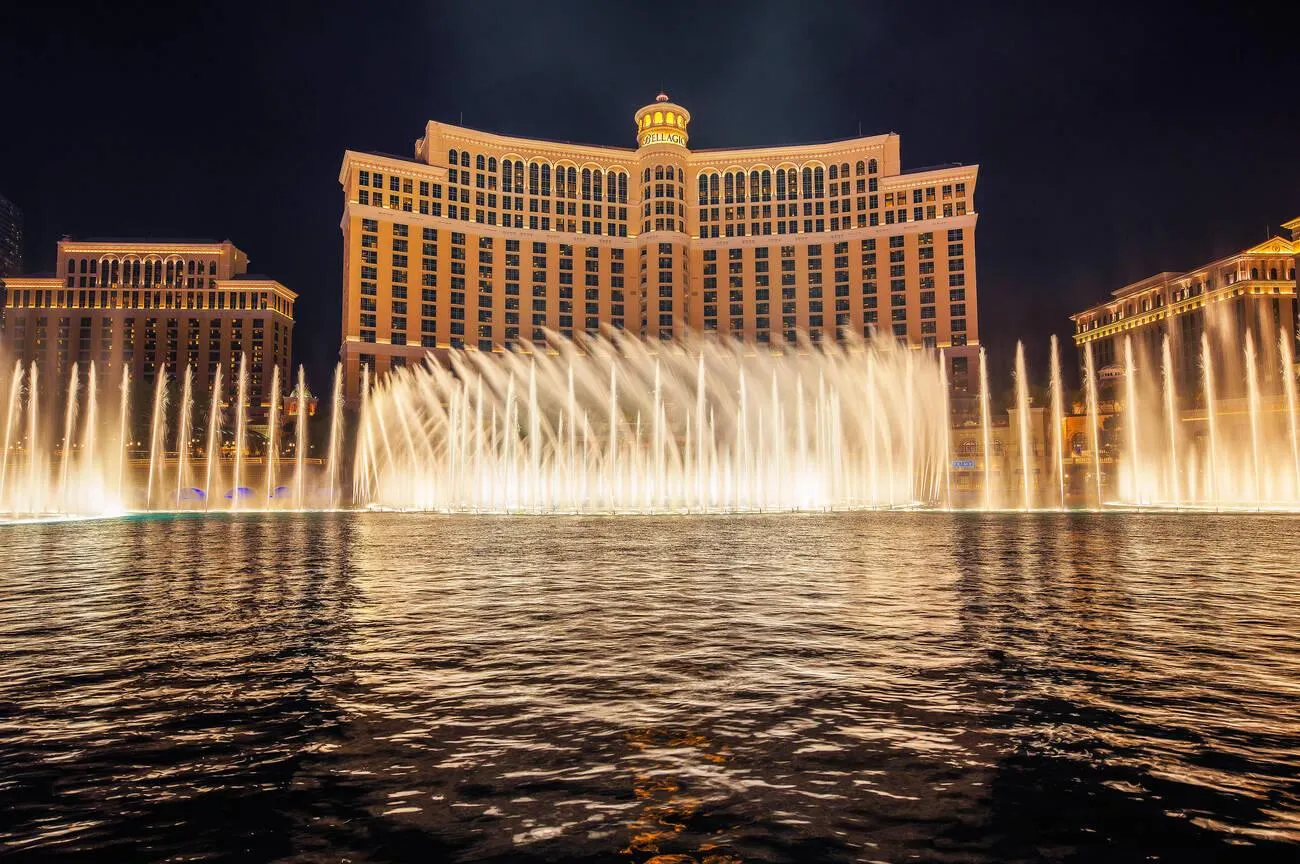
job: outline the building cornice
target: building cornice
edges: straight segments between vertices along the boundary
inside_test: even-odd
[[[1076,332],[1073,337],[1076,345],[1135,329],[1215,303],[1241,296],[1282,297],[1295,297],[1295,283],[1287,280],[1248,280],[1236,282],[1199,295],[1170,303],[1144,312],[1140,312],[1087,330]],[[1069,316],[1075,322],[1087,317],[1101,307],[1094,308]]]

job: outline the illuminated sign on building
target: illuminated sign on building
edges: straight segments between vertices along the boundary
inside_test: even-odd
[[[686,139],[684,135],[676,132],[667,132],[651,131],[642,135],[640,139],[640,146],[644,147],[656,144],[672,144],[684,147],[686,144]]]

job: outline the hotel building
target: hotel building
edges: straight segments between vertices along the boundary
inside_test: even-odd
[[[279,366],[283,380],[288,381],[296,294],[274,279],[248,273],[248,256],[228,241],[114,240],[63,240],[58,243],[56,272],[8,278],[5,328],[0,340],[11,366],[16,358],[26,365],[34,362],[42,379],[62,382],[74,362],[83,374],[94,361],[101,381],[117,382],[125,365],[135,383],[149,389],[164,367],[169,378],[178,378],[187,364],[193,366],[195,392],[209,391],[220,367],[227,396],[237,376],[241,352],[248,356],[250,406],[255,414],[269,397],[272,370]]]
[[[1241,362],[1247,331],[1252,335],[1263,380],[1276,380],[1279,372],[1279,332],[1285,328],[1294,345],[1297,332],[1297,257],[1300,253],[1300,218],[1285,224],[1293,238],[1277,237],[1185,272],[1162,272],[1113,291],[1110,299],[1070,317],[1075,325],[1074,340],[1081,362],[1090,346],[1102,383],[1120,380],[1125,362],[1125,340],[1132,341],[1136,363],[1160,365],[1164,336],[1169,335],[1178,393],[1186,397],[1199,394],[1202,388],[1200,353],[1203,333],[1208,333],[1217,366],[1216,396],[1229,397],[1241,396],[1245,388]]]
[[[347,400],[356,401],[362,365],[379,374],[451,348],[497,351],[543,343],[548,331],[569,338],[610,328],[653,339],[671,339],[689,330],[724,334],[774,348],[805,335],[812,343],[871,333],[890,335],[916,348],[946,349],[955,388],[967,387],[978,342],[975,267],[975,166],[956,165],[906,172],[901,169],[899,137],[893,133],[811,145],[695,151],[688,148],[691,113],[662,95],[635,113],[636,148],[586,146],[504,136],[430,121],[410,158],[347,150],[339,177],[343,193],[343,359]]]

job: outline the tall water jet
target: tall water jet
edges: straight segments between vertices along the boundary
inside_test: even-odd
[[[246,353],[241,351],[237,383],[235,443],[233,488],[231,495],[231,510],[239,510],[243,482],[244,454],[246,439],[246,411],[248,378]]]
[[[279,411],[281,399],[280,365],[276,364],[273,369],[270,406],[268,416],[265,479],[266,485],[265,500],[269,505],[275,498],[277,475],[280,451]]]
[[[342,363],[336,365],[332,387],[331,410],[331,421],[328,448],[328,507],[333,508],[339,504],[336,499],[339,480],[341,441],[341,427],[343,404],[342,378],[343,374]]]
[[[59,475],[59,505],[64,513],[72,512],[72,504],[70,498],[70,475],[72,462],[73,442],[77,411],[77,394],[79,381],[78,364],[75,362],[71,365],[65,411],[63,433],[61,441],[62,450]]]
[[[308,409],[305,373],[304,367],[300,363],[297,380],[297,405],[295,459],[295,480],[294,507],[301,510],[305,505],[305,469],[308,444],[307,427]]]
[[[981,442],[984,464],[983,506],[985,510],[992,509],[992,495],[993,491],[992,476],[991,415],[988,369],[985,350],[982,346],[979,353],[980,373],[980,410]]]
[[[125,491],[125,479],[126,469],[129,457],[130,417],[130,376],[129,365],[124,363],[119,389],[118,444],[118,457],[117,490],[118,499],[124,506],[126,502]]]
[[[28,377],[27,422],[27,438],[26,447],[28,483],[27,496],[27,510],[34,514],[40,512],[43,505],[40,496],[44,486],[41,476],[43,469],[43,460],[39,447],[39,376],[36,362],[32,361]]]
[[[1208,440],[1207,444],[1210,473],[1209,477],[1210,485],[1208,499],[1218,504],[1220,495],[1219,468],[1219,457],[1213,363],[1208,330],[1201,333],[1201,354],[1204,396],[1206,409]]]
[[[1130,472],[1131,492],[1130,500],[1134,503],[1142,503],[1141,486],[1139,475],[1142,465],[1140,450],[1138,385],[1136,378],[1136,366],[1131,335],[1125,335],[1125,423],[1128,433],[1128,457]]]
[[[81,485],[83,489],[88,489],[98,495],[102,494],[103,477],[97,461],[98,455],[97,439],[99,434],[97,369],[93,360],[88,366],[86,408],[81,447],[80,464]]]
[[[1058,337],[1052,333],[1050,340],[1050,367],[1051,409],[1053,428],[1052,444],[1057,478],[1059,507],[1065,510],[1066,494],[1064,440],[1064,393],[1060,366]]]
[[[7,404],[3,443],[3,451],[0,455],[0,511],[4,510],[7,501],[9,456],[12,445],[12,437],[17,416],[24,372],[21,360],[16,360],[13,375],[10,382]]]
[[[184,374],[179,412],[176,443],[177,455],[176,488],[173,506],[179,507],[184,489],[188,484],[190,446],[192,435],[191,422],[193,395],[193,364],[187,363]]]
[[[1085,346],[1086,404],[1086,410],[1090,433],[1090,446],[1092,453],[1094,478],[1096,493],[1096,506],[1100,509],[1103,505],[1103,497],[1100,452],[1099,403],[1097,387],[1097,378],[1092,343],[1088,342]]]
[[[1031,444],[1030,437],[1028,378],[1025,360],[1023,342],[1018,340],[1015,363],[1015,380],[1018,424],[1019,448],[1021,460],[1023,510],[1029,510],[1032,506]]]
[[[371,413],[368,409],[370,399],[369,376],[369,365],[364,363],[361,367],[361,378],[359,391],[360,403],[360,412],[358,421],[353,476],[353,492],[355,502],[368,505],[371,500],[370,490],[371,466],[375,464],[373,457],[374,447],[371,426]]]
[[[939,369],[943,424],[940,431],[940,440],[942,459],[943,498],[945,507],[951,509],[953,505],[951,486],[951,434],[952,420],[947,372],[947,360],[942,348],[939,353]]]
[[[1248,327],[1245,337],[1245,356],[1247,379],[1248,410],[1251,441],[1252,489],[1252,499],[1257,505],[1261,500],[1262,486],[1261,482],[1260,425],[1260,396],[1255,347],[1252,332]]]
[[[155,477],[163,456],[166,389],[166,364],[160,364],[157,373],[151,420],[150,433],[149,460],[146,495],[146,509],[152,509]]]
[[[223,366],[219,364],[216,369],[211,392],[209,407],[209,423],[206,446],[204,500],[205,509],[209,509],[218,478],[221,443],[220,438],[222,403],[222,376]]]
[[[1300,419],[1297,415],[1297,386],[1292,337],[1287,328],[1283,327],[1279,333],[1279,352],[1281,359],[1281,370],[1284,387],[1294,474],[1293,496],[1300,501]]]
[[[1176,505],[1181,504],[1181,495],[1179,477],[1179,465],[1177,453],[1177,398],[1171,347],[1169,335],[1165,333],[1162,343],[1162,359],[1164,402],[1167,426],[1169,475],[1170,481],[1170,500]]]

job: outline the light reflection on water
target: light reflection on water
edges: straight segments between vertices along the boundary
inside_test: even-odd
[[[0,528],[0,843],[13,852],[149,859],[554,860],[881,860],[1030,860],[1157,855],[1180,861],[1285,856],[1300,842],[1300,590],[1296,583],[1299,518],[1288,516],[877,513],[685,518],[457,517],[339,514],[147,519]]]

